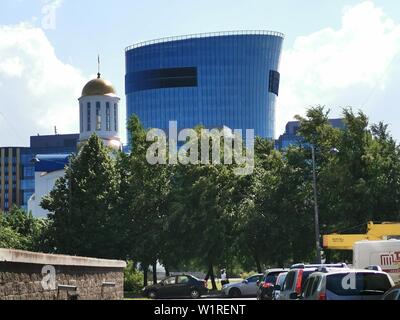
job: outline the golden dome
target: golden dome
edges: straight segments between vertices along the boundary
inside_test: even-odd
[[[88,96],[105,95],[109,95],[116,96],[116,92],[111,82],[108,81],[104,79],[100,78],[100,75],[98,75],[98,78],[92,80],[87,83],[83,89],[82,93],[82,97]]]

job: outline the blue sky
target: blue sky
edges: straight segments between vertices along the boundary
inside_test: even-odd
[[[388,122],[395,137],[400,139],[400,119],[397,103],[400,97],[397,88],[400,78],[400,2],[395,0],[360,1],[342,0],[282,0],[278,1],[262,0],[231,1],[223,0],[206,1],[163,0],[116,0],[112,1],[96,0],[0,0],[0,90],[4,105],[0,109],[0,145],[27,145],[29,134],[51,134],[55,124],[61,133],[78,132],[77,98],[84,83],[96,74],[97,54],[102,54],[102,74],[115,85],[121,97],[124,98],[124,48],[134,43],[162,37],[195,33],[231,30],[273,30],[283,32],[286,36],[281,64],[282,81],[277,113],[277,135],[282,133],[285,123],[310,105],[323,104],[331,107],[333,116],[340,115],[340,108],[349,105],[359,108],[371,116],[371,120]],[[121,112],[121,121],[125,121],[125,111]],[[49,12],[54,13],[54,20],[49,18]]]

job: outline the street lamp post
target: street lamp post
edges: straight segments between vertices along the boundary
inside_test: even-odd
[[[313,177],[313,181],[314,203],[314,210],[315,218],[314,216],[315,229],[315,233],[316,255],[316,262],[317,264],[321,264],[322,259],[321,255],[320,238],[319,217],[319,212],[317,194],[317,186],[316,171],[315,152],[315,148],[313,144],[311,147],[312,155]]]
[[[313,181],[314,203],[314,210],[315,218],[314,216],[315,230],[315,234],[316,256],[316,262],[317,264],[321,264],[322,260],[322,249],[320,245],[320,237],[319,216],[319,209],[318,205],[317,188],[317,182],[315,152],[315,146],[311,144],[312,157],[313,177]],[[330,151],[331,154],[335,154],[339,153],[339,150],[333,147]]]

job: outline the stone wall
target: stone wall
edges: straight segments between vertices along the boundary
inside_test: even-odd
[[[125,262],[121,261],[54,255],[39,254],[35,253],[13,250],[0,249],[0,300],[105,300],[116,300],[123,299],[123,271],[126,266]]]

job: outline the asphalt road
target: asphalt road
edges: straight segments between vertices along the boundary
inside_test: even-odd
[[[217,301],[229,301],[227,302],[234,301],[245,301],[258,300],[254,297],[255,298],[234,298],[236,299],[231,298],[213,297],[204,297],[200,299],[195,299],[198,300],[202,300],[202,301],[206,300]]]
[[[201,301],[224,301],[228,302],[235,301],[246,301],[257,300],[256,297],[247,297],[237,298],[233,298],[218,296],[206,296],[202,296],[202,297],[198,299],[192,299],[188,298],[183,300]],[[170,300],[181,300],[183,299],[167,299]]]

